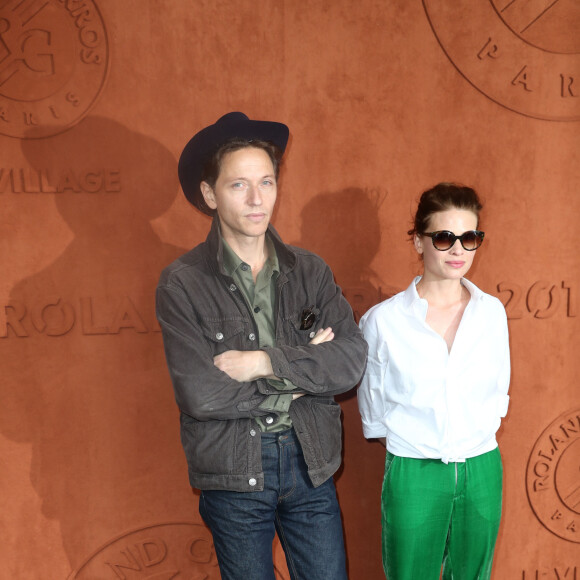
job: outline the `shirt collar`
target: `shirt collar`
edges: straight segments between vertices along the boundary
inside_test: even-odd
[[[468,280],[462,277],[461,281],[462,283],[470,293],[472,299],[476,300],[480,300],[484,297],[484,293],[474,284]]]
[[[416,284],[421,280],[421,276],[416,276],[408,287],[404,293],[404,304],[406,308],[411,308],[416,301],[421,300],[420,296],[419,296],[416,288]]]
[[[406,308],[410,308],[415,304],[420,305],[423,300],[419,295],[416,288],[417,283],[421,280],[422,276],[416,276],[404,293],[404,303]],[[461,278],[462,285],[469,291],[472,299],[479,300],[483,298],[484,294],[477,286],[465,278]],[[426,307],[426,300],[425,305]]]
[[[245,263],[233,250],[222,236],[221,240],[223,252],[223,264],[224,270],[227,275],[231,276]],[[270,270],[270,272],[280,272],[279,263],[275,248],[273,243],[269,236],[265,236],[265,242],[268,256],[264,265],[264,268]]]
[[[268,253],[268,257],[265,264],[271,271],[280,274],[280,267],[275,246],[273,241],[270,236],[266,235],[266,246]]]
[[[297,258],[296,259],[295,248],[284,244],[275,228],[269,223],[265,238],[272,242],[274,250],[271,255],[275,254],[279,262],[278,272],[289,272],[295,267]],[[217,212],[212,220],[212,224],[206,240],[209,255],[217,261],[217,268],[220,273],[225,274],[223,266],[223,246],[222,242],[220,222]]]
[[[227,275],[232,276],[237,269],[241,266],[243,262],[231,248],[222,236],[221,241],[222,248],[223,266],[224,270]]]

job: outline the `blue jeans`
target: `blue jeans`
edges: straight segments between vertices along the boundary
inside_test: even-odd
[[[262,463],[265,479],[263,491],[245,493],[217,490],[206,490],[201,493],[199,508],[202,517],[211,530],[221,573],[222,580],[275,580],[272,549],[272,542],[276,531],[284,551],[292,580],[347,580],[342,524],[333,478],[315,489],[310,481],[300,445],[293,429],[281,432],[262,434]]]

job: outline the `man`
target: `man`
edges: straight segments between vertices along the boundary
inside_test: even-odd
[[[283,244],[270,222],[276,199],[279,164],[288,140],[288,128],[281,123],[251,120],[243,113],[229,113],[195,135],[186,146],[179,161],[179,176],[186,198],[203,212],[214,217],[207,240],[174,262],[162,273],[157,292],[157,314],[162,328],[166,355],[181,416],[181,432],[192,487],[201,489],[200,512],[211,531],[223,580],[274,580],[272,541],[277,530],[293,580],[338,580],[347,578],[341,518],[332,477],[341,463],[341,435],[340,408],[332,396],[353,389],[364,371],[367,346],[327,265],[313,253]]]

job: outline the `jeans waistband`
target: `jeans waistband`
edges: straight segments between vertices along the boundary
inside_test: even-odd
[[[292,428],[281,431],[273,432],[261,432],[261,438],[263,443],[279,441],[283,441],[296,440],[297,442],[297,437],[295,432],[293,428]]]

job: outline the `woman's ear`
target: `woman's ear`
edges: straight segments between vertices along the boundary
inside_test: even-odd
[[[215,199],[215,195],[213,190],[207,182],[203,181],[200,184],[200,189],[203,196],[206,204],[210,209],[214,210],[218,207]]]
[[[415,232],[413,239],[414,244],[415,248],[418,253],[418,254],[422,255],[424,250],[423,249],[423,237],[416,233]]]

